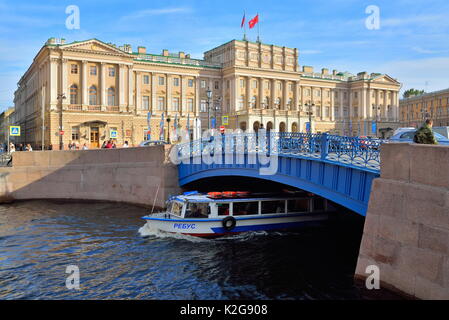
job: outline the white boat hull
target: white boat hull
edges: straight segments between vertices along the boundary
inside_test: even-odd
[[[325,213],[303,213],[299,214],[285,214],[281,215],[277,214],[245,216],[234,216],[235,222],[235,227],[228,229],[224,228],[223,221],[228,216],[208,219],[183,219],[167,214],[156,214],[144,217],[142,218],[147,220],[147,227],[154,230],[165,232],[202,237],[214,237],[250,231],[261,231],[287,229],[300,227],[314,222],[327,220],[329,214]]]

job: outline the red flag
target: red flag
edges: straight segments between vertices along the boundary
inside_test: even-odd
[[[252,29],[259,21],[258,13],[253,19],[249,21],[249,28]]]
[[[241,26],[241,28],[243,28],[245,23],[245,19],[246,21],[245,16],[246,15],[244,12],[244,15],[242,19]]]

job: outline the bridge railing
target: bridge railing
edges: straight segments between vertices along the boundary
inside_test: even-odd
[[[380,146],[384,141],[379,139],[351,137],[323,134],[276,132],[267,132],[263,131],[260,133],[251,133],[231,134],[211,136],[210,139],[195,140],[177,145],[178,159],[182,160],[187,158],[207,155],[211,156],[217,153],[230,154],[228,153],[241,154],[264,153],[268,155],[275,155],[308,158],[328,162],[340,163],[346,165],[365,168],[371,171],[380,171]]]

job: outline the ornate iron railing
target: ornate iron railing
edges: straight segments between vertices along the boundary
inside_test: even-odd
[[[351,137],[324,134],[296,133],[262,132],[260,133],[248,133],[225,135],[217,134],[209,139],[195,140],[177,145],[177,158],[181,160],[191,157],[195,157],[207,155],[211,156],[217,153],[229,154],[230,153],[240,154],[255,153],[265,153],[268,155],[274,155],[307,158],[327,162],[337,163],[361,168],[365,168],[370,171],[380,172],[380,146],[384,141],[379,139]]]
[[[12,157],[10,153],[9,153],[4,152],[0,153],[0,167],[10,166],[11,164],[11,159]]]

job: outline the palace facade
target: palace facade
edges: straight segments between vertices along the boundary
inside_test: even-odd
[[[449,126],[449,89],[442,90],[405,98],[400,100],[400,122],[403,127],[420,127],[426,119],[433,119],[433,126]]]
[[[15,142],[30,143],[35,147],[52,145],[54,149],[66,147],[71,140],[94,149],[115,135],[119,145],[126,141],[132,146],[146,140],[149,129],[153,140],[158,140],[161,133],[167,138],[174,128],[188,128],[195,139],[209,126],[257,130],[262,123],[267,130],[305,132],[310,128],[314,132],[326,132],[348,136],[367,135],[374,136],[386,131],[391,131],[399,125],[399,82],[386,74],[361,72],[356,75],[326,69],[316,72],[309,66],[299,66],[299,53],[297,49],[244,41],[233,40],[204,53],[204,60],[194,59],[184,52],[172,53],[164,49],[161,54],[149,54],[144,47],[138,47],[135,53],[130,45],[117,46],[94,39],[69,43],[62,39],[50,38],[40,50],[29,68],[20,80],[14,97],[16,125],[21,125],[22,134]]]

